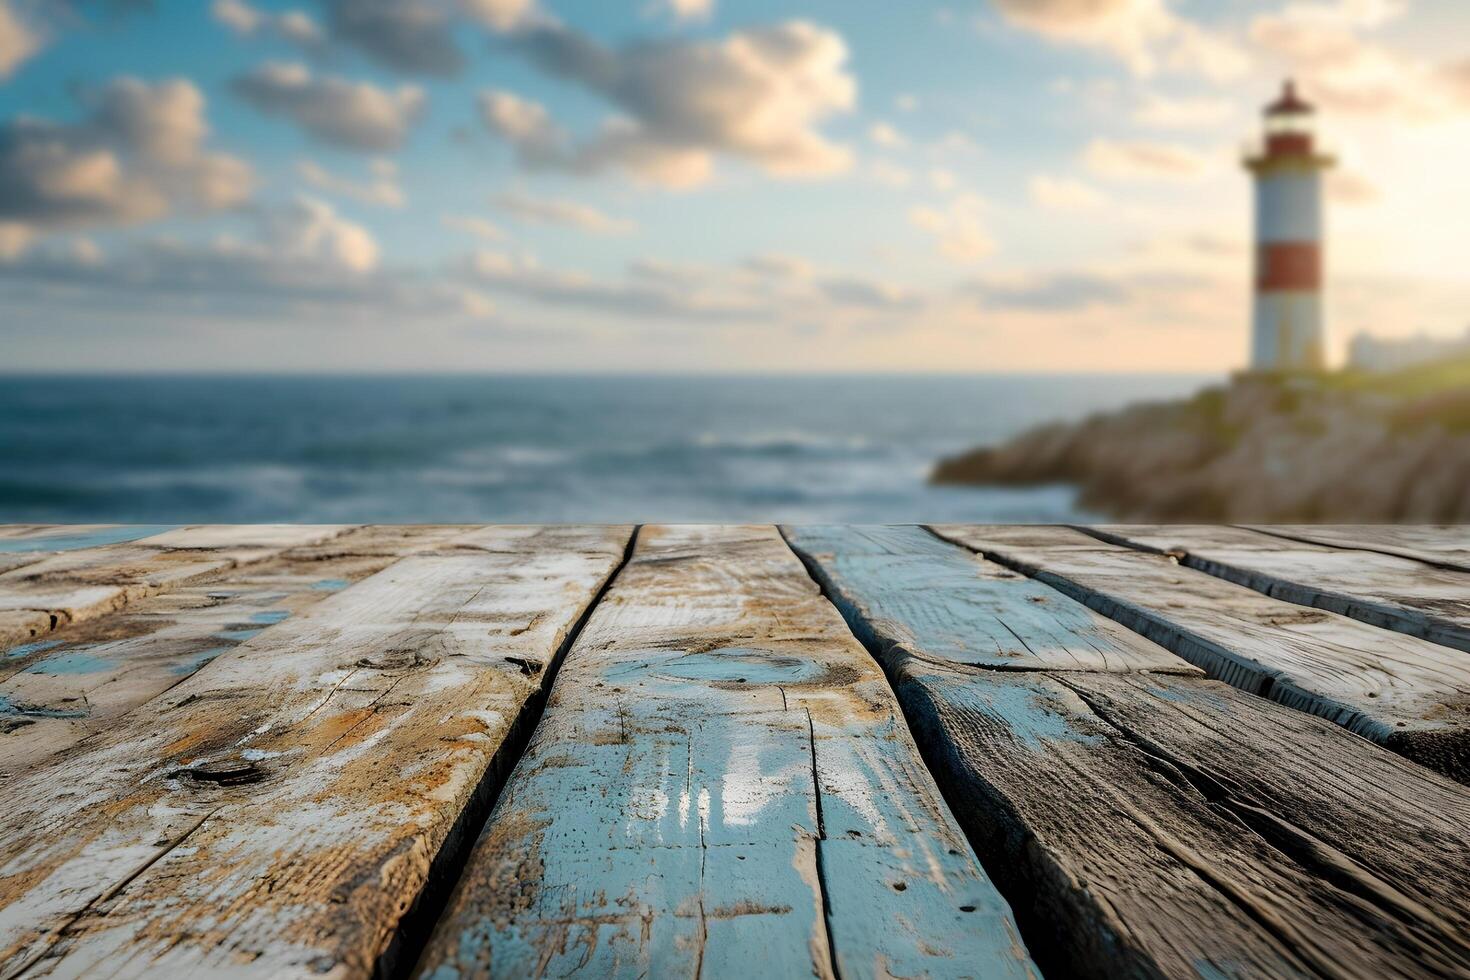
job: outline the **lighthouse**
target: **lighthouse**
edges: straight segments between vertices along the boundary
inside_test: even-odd
[[[1327,347],[1322,304],[1323,174],[1335,161],[1317,150],[1314,141],[1314,108],[1297,94],[1293,82],[1287,81],[1279,98],[1264,109],[1264,139],[1260,149],[1246,157],[1245,166],[1253,175],[1255,192],[1255,289],[1251,354],[1251,370],[1262,372],[1321,371],[1327,367]]]

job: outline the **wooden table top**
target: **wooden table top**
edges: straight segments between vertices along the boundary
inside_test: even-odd
[[[1166,977],[1470,977],[1470,527],[940,526],[8,526],[0,539],[0,976],[463,977],[475,976]]]

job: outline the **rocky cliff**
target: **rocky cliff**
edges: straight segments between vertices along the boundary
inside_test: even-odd
[[[1141,404],[1074,423],[1056,423],[1032,430],[1009,442],[941,461],[931,476],[935,483],[1020,485],[1067,482],[1080,488],[1079,506],[1121,521],[1295,522],[1470,522],[1470,359],[1381,376],[1350,375],[1280,378],[1242,377],[1179,402]]]

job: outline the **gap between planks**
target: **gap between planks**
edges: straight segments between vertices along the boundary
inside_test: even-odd
[[[1076,530],[1103,542],[1176,559],[1180,564],[1283,601],[1325,610],[1381,628],[1470,653],[1470,577],[1463,572],[1381,552],[1269,535],[1256,529],[1195,525],[1070,525]]]
[[[1334,548],[1367,551],[1391,557],[1399,557],[1451,571],[1470,572],[1470,525],[1259,525],[1243,524],[1234,526],[1256,531],[1280,539]]]
[[[1032,975],[1010,912],[984,876],[913,744],[887,681],[773,527],[656,527],[649,532],[568,656],[531,746],[511,777],[419,970],[424,977],[476,975],[742,975],[758,957],[775,976],[953,975],[972,968],[992,977]]]
[[[1175,562],[1171,556],[1143,552],[1064,526],[939,525],[928,529],[937,536],[1043,583],[1161,645],[1235,687],[1327,719],[1460,782],[1470,782],[1470,659],[1461,651],[1325,610],[1286,602]]]
[[[511,759],[493,759],[524,705],[543,683],[548,662],[627,555],[631,528],[503,528],[457,529],[453,549],[397,562],[301,618],[281,624],[164,697],[153,721],[134,715],[62,759],[67,788],[59,793],[45,774],[11,783],[15,822],[2,837],[10,890],[0,900],[10,970],[44,957],[36,972],[77,973],[105,961],[114,974],[228,967],[243,974],[391,972],[412,934],[398,932],[434,872],[443,872],[442,847],[489,766],[508,770]],[[231,711],[219,711],[219,697],[234,697]],[[48,827],[39,840],[25,820]]]
[[[643,526],[634,525],[621,558],[570,629],[543,672],[543,681],[506,737],[432,863],[425,886],[397,926],[394,937],[374,965],[373,980],[403,980],[412,976],[467,864],[470,851],[482,833],[511,772],[523,756],[532,735],[539,724],[560,668],[593,614],[632,558]]]
[[[1128,668],[990,670],[985,618],[1007,610],[1024,618],[1040,585],[1020,577],[994,583],[990,602],[953,604],[916,583],[893,585],[905,557],[947,548],[956,567],[972,565],[970,593],[981,583],[983,560],[920,529],[782,528],[790,544],[888,673],[927,762],[1021,921],[1029,945],[1048,974],[1102,977],[1207,974],[1299,977],[1461,976],[1470,971],[1470,949],[1462,927],[1470,918],[1464,869],[1470,849],[1464,822],[1470,815],[1467,791],[1302,712],[1291,711],[1207,679]],[[1115,643],[1151,648],[1150,642],[1053,590],[1052,614],[1094,616]],[[960,632],[973,637],[971,650],[949,641]],[[963,619],[947,631],[933,626],[945,617]]]

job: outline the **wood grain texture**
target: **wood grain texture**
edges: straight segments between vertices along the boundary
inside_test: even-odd
[[[176,529],[177,525],[63,524],[0,524],[0,553],[23,553],[30,552],[47,553],[131,541]]]
[[[128,542],[47,553],[42,559],[0,573],[0,650],[39,639],[57,628],[121,609],[130,601],[200,580],[236,566],[267,559],[287,547],[310,545],[340,534],[345,528],[338,526],[265,526],[203,526],[174,530]],[[183,543],[179,546],[155,544],[159,540]]]
[[[484,528],[462,534],[455,551],[409,556],[246,641],[106,731],[55,757],[47,769],[8,781],[6,824],[0,831],[0,974],[7,976],[151,975],[367,976],[391,945],[401,918],[412,905],[486,773],[509,763],[498,754],[571,627],[621,561],[630,528]]]
[[[1298,542],[1235,527],[1154,525],[1105,525],[1085,530],[1116,543],[1174,555],[1181,563],[1281,600],[1332,611],[1367,623],[1470,652],[1470,573],[1450,570],[1376,552]]]
[[[514,976],[1029,976],[1032,971],[1007,907],[985,877],[922,763],[882,675],[772,527],[643,528],[635,555],[596,609],[561,670],[541,723],[494,811],[420,968],[423,977]]]
[[[437,528],[363,528],[348,532],[328,554],[313,546],[282,551],[273,558],[225,570],[207,581],[138,600],[117,613],[91,619],[42,640],[12,648],[0,658],[0,774],[12,776],[113,723],[120,716],[179,683],[228,650],[396,560],[443,540]]]
[[[1368,551],[1415,560],[1470,573],[1470,525],[1245,525],[1251,529],[1282,538],[1337,547]]]
[[[979,558],[917,526],[812,526],[784,528],[787,540],[802,553],[865,644],[897,644],[911,653],[950,662],[1007,670],[1150,670],[1199,675],[1200,670],[1123,626],[1018,573]]]
[[[1012,602],[1019,621],[1034,583],[994,578],[990,606],[960,605],[934,651],[913,640],[930,628],[903,624],[912,600],[896,601],[867,529],[787,528],[785,534],[885,666],[929,761],[981,855],[1017,910],[1049,974],[1092,977],[1247,976],[1407,977],[1464,975],[1470,966],[1465,927],[1470,921],[1470,791],[1321,721],[1194,675],[1086,670],[1019,671],[975,666],[975,655],[952,651],[953,637],[971,634],[983,653],[991,643],[986,619]],[[1070,624],[1083,615],[1056,593],[1040,610]],[[908,556],[891,545],[883,550],[902,578]]]
[[[1326,718],[1460,781],[1470,781],[1470,660],[1463,652],[1374,627],[1334,613],[1284,602],[1178,564],[1168,556],[1145,553],[1108,543],[1069,528],[948,525],[935,528],[940,534],[1052,586],[1155,641],[1230,684]]]
[[[896,687],[937,775],[951,785],[961,819],[1008,893],[1030,893],[1034,921],[1052,923],[1063,975],[1102,977],[1463,977],[1470,974],[1466,927],[1470,842],[1466,836],[1467,790],[1321,721],[1210,681],[1180,677],[1080,673],[977,674],[910,663],[900,668]]]
[[[174,529],[144,539],[144,543],[152,547],[170,549],[220,550],[244,548],[281,549],[311,545],[336,537],[350,529],[352,525],[250,524],[246,525],[198,525]]]
[[[38,525],[0,525],[0,573],[39,561],[58,552],[97,547],[133,541],[175,529],[170,525]]]

